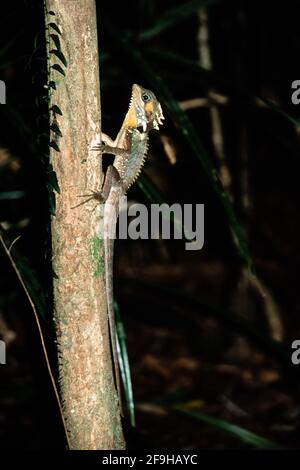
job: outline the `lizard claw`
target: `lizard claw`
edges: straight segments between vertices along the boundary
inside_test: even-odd
[[[100,202],[104,202],[104,198],[102,197],[102,193],[100,191],[96,191],[92,190],[90,194],[86,195],[80,195],[77,197],[90,197],[90,199],[95,199]]]
[[[90,148],[91,151],[101,151],[99,152],[103,153],[105,145],[102,143],[97,143],[93,145]]]
[[[101,192],[92,190],[93,191],[89,194],[79,195],[76,197],[83,197],[87,198],[86,200],[72,207],[71,209],[73,209],[85,204],[86,203],[94,199],[101,203],[104,202],[104,199]]]
[[[92,140],[90,146],[89,145],[89,150],[94,151],[100,151],[102,154],[105,146],[103,142],[98,138]]]

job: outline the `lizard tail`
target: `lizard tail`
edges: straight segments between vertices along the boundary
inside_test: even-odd
[[[114,364],[114,375],[116,387],[118,393],[119,403],[121,414],[123,416],[122,398],[121,393],[120,371],[117,347],[117,335],[113,299],[113,262],[114,240],[117,217],[117,208],[113,203],[108,210],[104,213],[104,238],[105,260],[105,274],[106,296],[108,314],[109,326],[113,364]]]

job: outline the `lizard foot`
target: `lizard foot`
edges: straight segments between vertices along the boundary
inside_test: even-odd
[[[99,151],[100,153],[104,153],[105,148],[105,144],[104,144],[101,142],[98,142],[94,143],[94,144],[90,146],[90,150],[93,151]]]
[[[98,201],[99,203],[103,203],[104,201],[104,199],[101,192],[92,190],[90,194],[80,195],[76,196],[79,197],[83,197],[87,198],[86,200],[72,207],[71,209],[73,209],[85,204],[86,203],[94,199]]]

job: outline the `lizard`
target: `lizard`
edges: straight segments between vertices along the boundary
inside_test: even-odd
[[[164,117],[161,106],[153,92],[133,83],[129,107],[122,125],[114,141],[107,134],[101,133],[101,141],[95,142],[91,146],[91,150],[114,155],[113,164],[108,167],[101,192],[94,191],[88,195],[83,195],[90,199],[94,199],[104,204],[103,221],[103,226],[105,281],[106,298],[108,314],[110,337],[116,389],[118,394],[120,407],[122,411],[120,376],[117,348],[117,342],[113,298],[113,253],[119,202],[139,176],[146,159],[148,148],[148,134],[153,129],[159,130],[159,125],[163,124]]]

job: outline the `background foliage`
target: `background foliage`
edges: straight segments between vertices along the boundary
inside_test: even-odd
[[[152,133],[149,159],[141,178],[129,194],[129,199],[145,202],[205,203],[205,246],[200,252],[186,252],[182,241],[124,240],[117,243],[116,294],[127,342],[132,377],[137,426],[133,429],[126,420],[127,443],[133,448],[249,448],[297,447],[299,439],[299,371],[291,362],[291,342],[300,337],[298,282],[299,253],[297,247],[300,228],[298,214],[299,109],[291,101],[291,83],[298,78],[296,66],[300,45],[295,2],[269,6],[256,1],[174,1],[137,0],[129,2],[98,2],[103,130],[113,136],[117,133],[127,108],[132,83],[136,82],[154,91],[160,100],[166,117],[161,133]],[[47,159],[48,131],[46,96],[45,37],[42,1],[14,1],[3,4],[0,22],[0,78],[7,84],[7,106],[0,106],[0,214],[1,232],[7,243],[20,236],[12,251],[28,289],[40,313],[51,360],[55,366],[55,351],[52,326],[51,271],[49,243],[49,213],[54,211],[53,195],[57,182]],[[0,441],[3,448],[43,449],[63,446],[63,433],[43,359],[32,312],[5,255],[1,250],[0,334],[7,344],[8,365],[1,366],[0,415]]]

